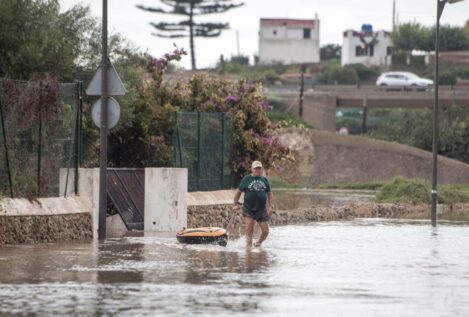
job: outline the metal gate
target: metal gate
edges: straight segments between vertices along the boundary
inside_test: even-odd
[[[117,210],[128,230],[144,230],[144,186],[145,180],[144,173],[144,169],[122,168],[109,168],[107,171],[107,183],[108,181],[107,192],[109,197]]]

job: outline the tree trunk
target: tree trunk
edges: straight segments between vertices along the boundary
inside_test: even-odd
[[[196,69],[195,55],[194,44],[194,38],[193,25],[194,25],[193,21],[193,17],[194,1],[191,1],[190,4],[189,26],[190,28],[190,44],[191,58],[192,70],[195,71]]]

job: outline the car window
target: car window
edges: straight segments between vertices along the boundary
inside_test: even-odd
[[[410,73],[405,75],[407,76],[406,77],[409,79],[414,79],[418,78],[418,76],[414,74]]]

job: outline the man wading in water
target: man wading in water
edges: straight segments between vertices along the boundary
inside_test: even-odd
[[[241,203],[238,202],[242,192],[244,193],[244,202],[242,205],[242,209],[246,227],[246,246],[251,248],[254,225],[256,220],[261,230],[261,234],[258,240],[253,244],[258,248],[267,237],[269,232],[268,220],[272,213],[273,201],[273,197],[269,183],[266,177],[262,177],[262,163],[258,161],[253,161],[250,174],[244,177],[235,193],[234,197],[233,212],[236,213],[239,209]]]

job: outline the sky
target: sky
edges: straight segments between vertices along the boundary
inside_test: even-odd
[[[343,31],[347,29],[360,29],[362,24],[368,23],[373,25],[374,30],[382,29],[391,30],[392,26],[392,0],[291,0],[287,1],[277,0],[244,0],[244,6],[224,13],[199,17],[197,21],[229,22],[231,29],[224,31],[220,37],[211,39],[197,38],[195,44],[197,67],[203,68],[215,65],[222,53],[227,58],[237,54],[237,30],[239,34],[240,52],[251,57],[258,52],[259,18],[286,18],[313,19],[317,12],[321,23],[320,34],[320,46],[331,43],[341,44]],[[156,57],[172,50],[175,44],[179,47],[188,49],[189,39],[161,39],[150,34],[155,30],[149,23],[162,21],[173,22],[180,20],[182,16],[176,16],[157,14],[144,11],[134,7],[138,4],[150,6],[158,6],[161,2],[157,0],[108,0],[109,22],[109,32],[120,33],[142,50]],[[417,21],[425,25],[430,25],[434,24],[436,12],[436,0],[396,0],[396,4],[399,22]],[[469,0],[446,6],[441,22],[462,26],[469,17]],[[102,0],[59,0],[62,10],[67,10],[77,4],[89,5],[94,16],[100,19],[102,11]],[[190,58],[186,56],[180,64],[186,68],[190,68]]]

